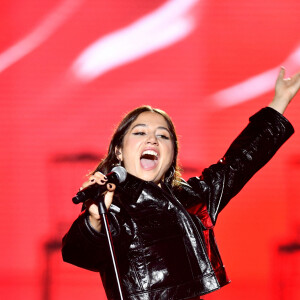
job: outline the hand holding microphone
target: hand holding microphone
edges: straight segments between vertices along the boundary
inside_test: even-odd
[[[103,194],[106,190],[110,190],[111,188],[109,184],[113,183],[116,185],[125,181],[127,174],[126,169],[120,166],[118,166],[113,168],[111,172],[106,175],[106,176],[100,172],[97,172],[91,176],[90,175],[89,181],[85,182],[80,190],[76,195],[76,196],[72,198],[73,203],[77,204],[81,202],[85,202],[87,200],[92,199],[96,199]],[[104,184],[106,183],[108,184],[105,187]]]
[[[100,231],[100,217],[97,203],[97,199],[102,195],[104,195],[104,202],[107,209],[109,209],[113,199],[114,191],[117,185],[125,181],[127,174],[126,169],[120,166],[118,166],[113,168],[111,172],[106,175],[106,176],[100,172],[96,172],[91,176],[90,176],[88,181],[83,184],[76,196],[72,198],[73,203],[77,204],[81,202],[85,202],[86,207],[90,214],[90,221],[91,225],[96,229],[94,230]]]

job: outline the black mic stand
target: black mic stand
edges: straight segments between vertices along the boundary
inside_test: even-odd
[[[106,206],[104,202],[104,198],[105,197],[101,196],[97,198],[98,204],[99,215],[101,216],[102,221],[102,225],[104,225],[105,230],[105,234],[107,238],[108,243],[111,257],[118,288],[119,293],[120,297],[120,300],[124,300],[120,281],[120,277],[119,272],[117,267],[116,258],[114,251],[111,233],[109,227],[108,219],[107,214],[107,210]]]

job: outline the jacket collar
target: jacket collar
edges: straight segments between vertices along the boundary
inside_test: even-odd
[[[125,181],[117,186],[117,191],[127,194],[134,198],[140,194],[146,182],[147,181],[145,181],[134,176],[128,173]]]
[[[172,188],[165,183],[163,181],[160,188],[158,185],[151,181],[146,181],[127,173],[127,176],[125,181],[117,186],[116,192],[120,192],[121,194],[125,194],[130,197],[127,198],[130,199],[134,202],[138,199],[141,194],[143,190],[149,190],[149,187],[153,192],[156,191],[160,196],[165,195],[165,197],[172,197],[172,191],[171,193]]]

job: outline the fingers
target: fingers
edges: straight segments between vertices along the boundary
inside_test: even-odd
[[[81,188],[79,189],[81,190],[89,186],[98,183],[96,184],[102,185],[107,184],[106,186],[107,190],[104,194],[104,199],[107,209],[109,208],[113,200],[114,191],[116,187],[115,184],[109,183],[107,183],[107,177],[103,174],[100,172],[95,172],[94,174],[89,177],[89,180],[83,183]],[[100,218],[99,214],[98,213],[98,209],[96,204],[97,203],[92,200],[87,200],[85,203],[90,213],[95,219]]]
[[[284,67],[282,66],[281,66],[277,79],[277,83],[282,82],[284,80],[285,72],[286,71]]]
[[[292,81],[294,82],[295,80],[298,84],[298,82],[300,79],[300,72],[295,74],[291,77],[287,78],[283,78],[285,77],[286,69],[282,66],[281,66],[277,80]]]
[[[297,73],[292,77],[292,81],[293,79],[296,83],[300,84],[300,72],[298,73]]]
[[[81,190],[89,186],[98,183],[96,184],[102,185],[106,184],[107,192],[104,193],[104,200],[107,208],[109,208],[112,202],[115,188],[116,188],[116,185],[111,183],[107,183],[107,178],[105,175],[100,172],[95,172],[94,174],[90,176],[88,181],[84,182],[81,188],[79,189]],[[97,209],[94,201],[88,202],[90,201],[86,201],[86,205],[88,208],[91,214],[95,216],[97,215]]]
[[[107,186],[107,190],[110,192],[114,191],[116,187],[116,185],[111,183],[108,183]]]
[[[114,184],[109,184],[111,183],[107,184],[107,192],[105,193],[104,200],[105,204],[107,208],[108,210],[113,200],[114,192],[114,191],[116,187]]]
[[[84,182],[80,188],[80,190],[81,190],[91,185],[96,183],[100,185],[104,185],[107,181],[107,177],[103,174],[100,172],[95,172],[94,174],[90,176],[88,181]]]
[[[91,176],[90,176],[89,180],[91,183],[92,184],[97,183],[101,185],[104,185],[106,183],[107,179],[107,177],[103,174],[100,172],[96,172]]]
[[[293,94],[293,96],[297,93],[300,87],[300,72],[299,72],[288,78],[283,79],[283,80],[285,83],[287,88],[289,88],[291,93]]]
[[[283,79],[285,75],[285,71],[286,71],[284,67],[282,65],[280,69],[279,76],[278,77],[282,79]]]
[[[114,191],[116,187],[114,184],[108,183],[107,186],[107,192],[105,192],[104,197],[104,201],[107,208],[108,210],[113,200],[114,192]],[[99,211],[97,206],[97,202],[93,200],[87,200],[85,203],[87,208],[89,211],[90,215],[94,217],[96,219],[100,219]]]
[[[269,106],[273,108],[282,114],[283,114],[285,110],[291,101],[295,96],[299,90],[300,88],[300,73],[297,73],[291,77],[287,78],[283,78],[285,77],[285,68],[281,67],[275,86],[275,95],[273,99],[273,100]]]

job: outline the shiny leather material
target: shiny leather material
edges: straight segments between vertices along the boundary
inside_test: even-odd
[[[202,175],[182,182],[181,188],[174,189],[164,184],[160,187],[151,182],[147,182],[130,175],[116,190],[114,200],[109,210],[109,218],[125,299],[136,300],[172,300],[187,299],[209,293],[220,288],[229,282],[215,240],[213,229],[219,213],[244,185],[275,153],[293,132],[293,127],[282,115],[270,108],[265,108],[250,118],[250,123],[232,144],[221,160],[203,171]],[[62,255],[65,261],[86,269],[100,272],[108,299],[118,299],[117,290],[104,235],[93,230],[88,221],[88,214],[84,211],[75,222],[63,239]]]

